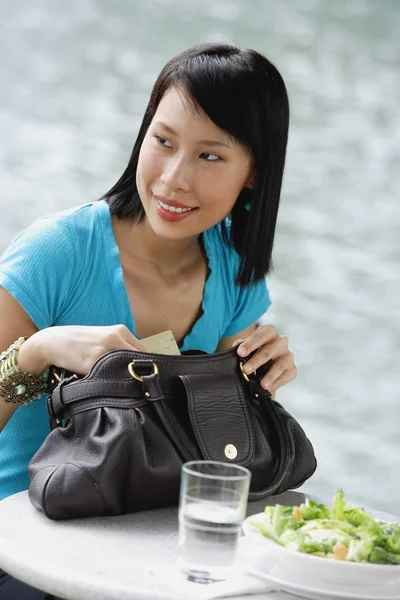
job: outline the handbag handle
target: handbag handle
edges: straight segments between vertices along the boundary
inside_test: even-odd
[[[285,478],[288,474],[291,466],[291,454],[294,454],[291,441],[274,406],[281,406],[273,400],[269,391],[260,387],[258,379],[252,377],[249,382],[250,387],[254,401],[258,402],[267,418],[272,421],[279,441],[279,459],[278,468],[272,481],[267,487],[259,491],[249,493],[249,500],[256,500],[261,499],[272,494],[279,489]]]

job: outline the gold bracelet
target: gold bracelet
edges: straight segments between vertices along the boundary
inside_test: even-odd
[[[39,377],[26,372],[22,373],[19,368],[17,362],[19,350],[27,338],[21,336],[5,351],[0,354],[0,395],[4,398],[7,403],[21,404],[25,406],[34,400],[42,396],[46,389],[48,370]]]

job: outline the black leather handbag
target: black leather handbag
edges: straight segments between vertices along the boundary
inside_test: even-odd
[[[64,372],[48,395],[47,408],[53,429],[29,464],[30,487],[29,496],[33,505],[51,519],[117,515],[178,504],[181,467],[184,462],[203,459],[233,463],[247,467],[252,473],[249,500],[255,500],[301,486],[314,472],[316,464],[313,448],[298,422],[258,384],[266,369],[247,376],[243,371],[244,360],[238,357],[236,347],[219,353],[209,354],[192,352],[179,356],[143,353],[134,351],[113,351],[100,358],[85,377],[80,378]]]

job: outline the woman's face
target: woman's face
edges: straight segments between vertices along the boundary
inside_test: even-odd
[[[139,156],[136,181],[139,194],[149,223],[152,229],[158,236],[170,239],[181,239],[197,235],[221,221],[229,214],[244,186],[252,187],[252,161],[249,151],[237,141],[229,138],[227,134],[217,127],[203,111],[196,112],[181,96],[174,88],[170,88],[163,97],[144,139]]]

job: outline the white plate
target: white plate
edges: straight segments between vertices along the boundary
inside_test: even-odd
[[[264,513],[259,513],[246,519],[243,524],[243,531],[245,535],[257,543],[255,545],[274,557],[277,563],[293,576],[310,579],[316,582],[324,583],[325,587],[328,583],[352,586],[359,586],[368,587],[385,586],[395,582],[400,586],[400,565],[384,565],[365,563],[356,563],[336,560],[312,555],[291,550],[276,543],[272,540],[263,536],[251,522],[263,521]],[[399,521],[398,517],[375,511],[367,511],[375,518],[389,521]]]
[[[400,600],[400,583],[393,583],[385,585],[369,586],[360,585],[352,586],[345,584],[319,581],[311,578],[307,575],[294,574],[287,568],[277,561],[275,557],[258,546],[255,546],[251,539],[245,537],[240,540],[239,549],[239,558],[241,565],[247,572],[276,585],[276,590],[280,590],[312,600]]]

